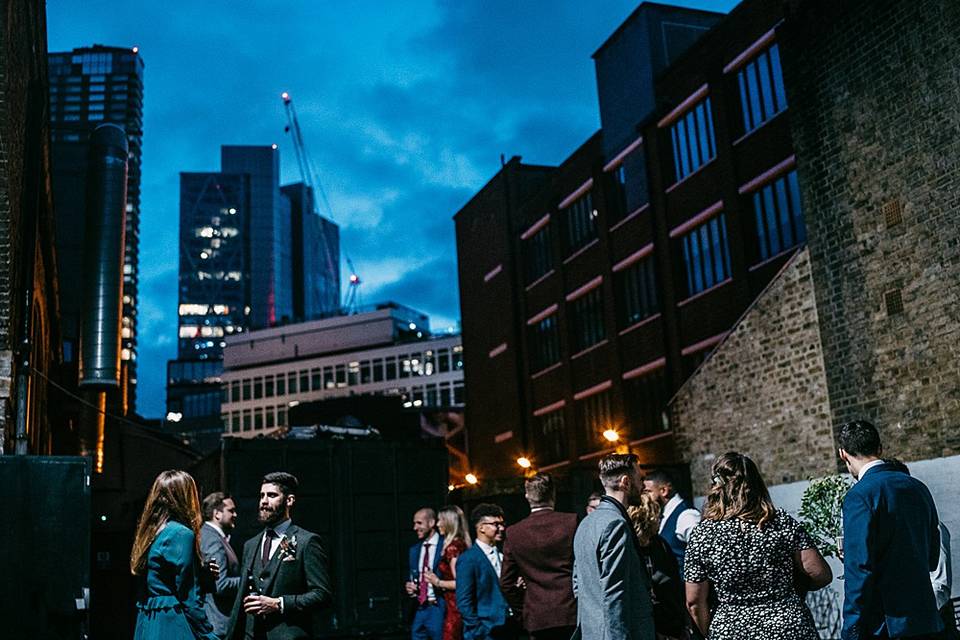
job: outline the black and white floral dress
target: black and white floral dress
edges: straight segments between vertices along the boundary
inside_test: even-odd
[[[819,640],[811,614],[800,597],[794,584],[794,569],[793,554],[799,550],[815,548],[813,541],[796,520],[778,508],[775,517],[762,528],[741,520],[703,521],[690,535],[684,558],[684,579],[688,582],[710,581],[719,603],[711,621],[709,640]]]

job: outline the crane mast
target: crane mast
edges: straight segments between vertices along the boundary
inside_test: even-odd
[[[291,95],[286,91],[281,94],[288,122],[285,130],[291,134],[298,166],[302,181],[314,196],[310,201],[315,210],[311,213],[316,213],[316,197],[318,193],[325,206],[328,218],[334,219],[332,208],[325,192],[318,178],[305,144],[294,104]],[[349,256],[345,254],[345,259],[350,270],[348,289],[342,304],[343,311],[348,314],[354,314],[358,312],[361,303],[359,289],[362,282]],[[331,257],[331,253],[328,246],[326,252],[329,268]],[[326,235],[323,240],[326,244]]]

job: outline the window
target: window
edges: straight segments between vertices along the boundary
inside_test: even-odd
[[[410,372],[411,368],[409,356],[405,354],[398,357],[400,363],[399,372],[399,378],[406,378],[410,377]]]
[[[455,370],[462,370],[464,367],[464,359],[463,348],[462,344],[457,346],[453,347],[453,365]]]
[[[325,389],[331,389],[335,387],[334,370],[332,366],[325,366],[323,369],[323,381]]]
[[[335,366],[335,375],[336,387],[341,388],[347,386],[346,367],[343,363]]]
[[[801,207],[799,186],[796,171],[790,172],[755,192],[752,196],[760,260],[765,260],[805,241],[806,233]]]
[[[444,348],[438,350],[438,370],[441,374],[450,371],[450,354],[448,349]]]
[[[274,376],[270,375],[265,377],[264,386],[265,398],[272,398],[274,395]]]
[[[317,391],[322,389],[321,381],[321,369],[317,368],[313,368],[310,372],[311,382],[311,390]]]
[[[265,427],[269,429],[275,426],[275,415],[273,407],[265,407]]]
[[[359,362],[351,362],[348,366],[348,386],[356,386],[359,384],[360,376],[360,366]]]
[[[240,412],[231,412],[231,420],[232,426],[231,431],[236,432],[241,431],[241,421]]]
[[[595,220],[598,212],[593,208],[591,192],[587,192],[569,206],[563,210],[564,230],[566,249],[568,255],[584,246],[596,238],[596,229]]]
[[[651,255],[636,262],[615,275],[619,327],[624,328],[634,325],[644,319],[656,314],[659,310],[653,255]]]
[[[693,295],[709,288],[731,277],[730,258],[725,215],[721,213],[682,237],[682,252],[685,265],[688,295]]]
[[[464,384],[462,380],[454,382],[453,391],[453,404],[458,406],[462,406],[465,400],[464,397]]]
[[[679,181],[686,177],[715,157],[716,151],[710,98],[708,97],[698,103],[688,112],[672,125],[670,130],[672,143],[675,173],[676,180]]]
[[[570,314],[569,315],[572,326],[572,341],[574,353],[579,352],[603,340],[605,336],[601,287],[598,286],[569,303]]]
[[[278,406],[277,409],[277,426],[287,426],[287,408],[284,406]]]
[[[397,360],[396,356],[390,356],[386,358],[386,380],[393,380],[397,379]]]
[[[787,104],[778,48],[776,43],[761,53],[738,72],[738,80],[743,118],[744,132],[749,133],[785,109]]]
[[[253,388],[253,395],[254,399],[258,399],[262,398],[263,394],[263,378],[255,378]]]
[[[289,372],[287,375],[288,389],[290,394],[297,394],[297,376],[296,372]]]
[[[251,399],[251,383],[250,379],[245,379],[242,383],[242,400],[246,401]]]
[[[438,389],[437,384],[432,384],[427,386],[426,391],[426,406],[431,407],[435,407],[440,406],[439,400]]]
[[[544,369],[554,364],[560,360],[559,319],[557,314],[553,314],[530,326],[528,331],[530,346],[531,372],[536,372]]]
[[[368,359],[360,362],[360,380],[361,384],[367,384],[371,382],[371,363]]]
[[[562,409],[534,418],[534,436],[536,461],[542,466],[560,462],[568,459],[566,434]]]
[[[602,447],[601,443],[605,442],[602,435],[604,431],[613,427],[610,396],[607,390],[587,397],[577,402],[577,410],[582,451],[593,451]]]
[[[276,378],[276,393],[277,397],[285,395],[286,391],[285,377],[283,373],[279,373]]]
[[[254,409],[254,429],[259,430],[263,429],[263,409],[259,407]]]
[[[240,402],[240,381],[235,380],[230,383],[231,395],[231,402]]]
[[[306,393],[310,391],[309,370],[301,370],[299,373],[299,387],[301,393]]]
[[[667,403],[671,397],[665,368],[661,367],[645,375],[624,381],[624,396],[631,437],[640,438],[656,434],[669,429],[669,423],[666,412]]]
[[[243,431],[250,431],[252,427],[252,418],[251,411],[248,409],[243,411],[242,416]]]
[[[383,359],[373,359],[373,382],[382,382],[384,378],[383,365]]]
[[[610,207],[609,223],[614,224],[641,207],[649,201],[646,162],[642,148],[638,148],[625,157],[619,165],[611,171],[610,181],[614,193],[610,201],[614,206]]]
[[[548,272],[553,266],[550,247],[549,224],[538,231],[532,236],[523,241],[523,251],[525,282],[529,284],[537,280]]]
[[[452,385],[448,382],[440,383],[439,390],[439,401],[441,406],[449,406],[453,405]]]

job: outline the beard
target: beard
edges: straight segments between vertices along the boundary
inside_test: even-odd
[[[285,510],[280,509],[282,508],[261,507],[258,513],[258,520],[260,524],[269,525],[278,523],[284,520],[286,516]]]

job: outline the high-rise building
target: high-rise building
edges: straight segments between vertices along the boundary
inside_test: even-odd
[[[292,286],[293,316],[298,320],[309,320],[332,315],[338,312],[340,307],[339,228],[334,222],[316,213],[313,190],[302,182],[281,187],[281,192],[289,199],[291,210],[292,252]]]
[[[266,146],[240,146],[226,145],[221,147],[221,172],[248,175],[250,200],[249,239],[250,264],[255,265],[250,274],[250,299],[256,302],[251,308],[249,322],[251,327],[264,328],[293,318],[292,258],[290,214],[290,202],[280,192],[279,152],[276,145]]]
[[[137,316],[139,260],[139,237],[143,86],[144,63],[136,48],[95,45],[49,55],[52,184],[56,219],[56,248],[60,285],[60,305],[63,323],[64,361],[76,368],[80,322],[83,242],[86,212],[85,203],[90,135],[97,126],[106,123],[117,124],[125,129],[128,145],[128,163],[123,274],[122,346],[121,392],[118,407],[125,412],[134,412],[136,396]]]

